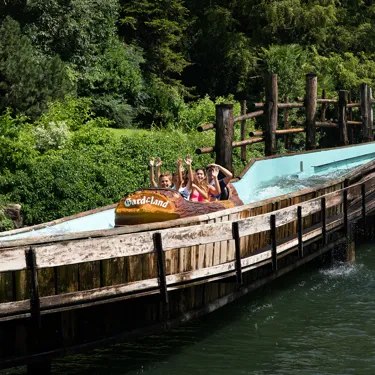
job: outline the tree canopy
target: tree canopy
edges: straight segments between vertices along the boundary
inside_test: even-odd
[[[318,74],[320,84],[328,90],[353,89],[361,82],[375,83],[375,6],[372,0],[315,0],[311,1],[295,0],[69,0],[16,0],[0,3],[0,112],[10,107],[13,113],[21,113],[36,119],[45,111],[47,103],[59,99],[67,93],[92,100],[94,112],[113,121],[113,126],[123,127],[160,125],[164,126],[178,118],[182,102],[202,98],[207,94],[212,98],[232,94],[237,98],[259,99],[263,94],[263,75],[268,72],[278,72],[281,95],[298,96],[304,74],[311,72]]]

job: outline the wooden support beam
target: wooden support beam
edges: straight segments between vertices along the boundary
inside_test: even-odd
[[[239,286],[243,284],[242,270],[241,257],[241,252],[240,239],[238,222],[233,222],[232,226],[233,236],[233,237],[235,241],[235,251],[236,271],[236,277],[237,285]]]
[[[303,257],[303,223],[302,210],[302,206],[298,206],[297,209],[297,224],[298,244],[298,253],[299,257]]]
[[[306,131],[305,128],[290,128],[288,129],[284,129],[276,130],[276,136],[286,135],[289,134],[302,133]],[[264,136],[265,134],[264,132],[258,131],[253,131],[255,132],[250,132],[249,135],[253,137],[254,136]]]
[[[355,125],[350,123],[353,121],[353,108],[349,106],[351,103],[351,92],[348,93],[348,117],[347,124],[350,125]],[[349,144],[353,144],[354,142],[354,130],[353,126],[349,126],[348,131],[348,138]],[[361,125],[361,122],[358,123]]]
[[[326,230],[327,222],[326,203],[326,199],[327,198],[323,197],[321,199],[321,213],[322,231],[322,240],[323,246],[326,246],[327,244],[327,228]]]
[[[369,128],[370,118],[369,105],[370,107],[369,100],[369,93],[367,84],[362,83],[360,88],[361,92],[361,106],[362,128],[362,142],[369,142],[373,139],[371,137],[372,131],[373,130]]]
[[[349,233],[349,228],[348,211],[349,207],[348,206],[348,191],[349,190],[345,189],[343,191],[343,206],[344,224],[344,231],[345,235],[348,235]]]
[[[232,146],[234,130],[233,111],[233,104],[220,104],[216,106],[216,135],[215,139],[216,163],[220,165],[229,170],[233,169],[232,168]]]
[[[344,146],[348,145],[349,144],[347,130],[347,117],[346,112],[348,101],[348,91],[344,90],[340,90],[339,93],[339,117],[338,124],[339,130],[340,144]]]
[[[197,128],[198,132],[202,132],[213,129],[216,127],[216,123],[214,122],[212,123],[207,123],[202,125]]]
[[[164,252],[163,249],[161,233],[158,232],[153,234],[154,245],[157,255],[158,270],[159,280],[160,293],[162,305],[162,312],[161,317],[163,321],[169,319],[169,298],[167,289],[166,272]]]
[[[265,156],[275,155],[277,152],[276,132],[278,120],[278,92],[277,75],[273,74],[268,76],[266,80],[266,102],[264,107],[265,111],[265,130],[264,128],[265,136]]]
[[[362,218],[362,222],[364,234],[366,234],[367,223],[366,216],[366,186],[364,182],[362,185],[361,183],[361,206]]]
[[[246,119],[242,119],[244,120],[241,120],[241,141],[244,141],[246,138]],[[246,100],[241,100],[240,104],[241,106],[241,115],[245,115],[247,112]],[[241,148],[241,161],[246,161],[246,145],[243,145]]]
[[[232,142],[232,146],[233,148],[237,147],[241,147],[245,145],[249,145],[257,143],[264,142],[265,138],[263,137],[258,137],[256,138],[249,139],[242,141],[240,141]]]
[[[234,123],[245,120],[253,118],[260,116],[264,114],[264,111],[262,110],[258,111],[252,112],[244,114],[243,114],[239,116],[234,117]]]
[[[317,76],[314,74],[306,74],[306,94],[305,98],[306,120],[306,149],[311,150],[316,149],[316,128],[315,124],[316,118],[317,93]]]
[[[204,147],[196,149],[196,154],[201,155],[199,154],[204,154],[208,153],[215,152],[215,147],[213,146],[209,147]]]
[[[288,108],[285,108],[284,111],[284,129],[288,129],[290,128],[289,119],[289,113]],[[290,146],[289,141],[289,137],[287,133],[284,137],[284,145],[286,150],[289,150]],[[289,99],[287,95],[286,95],[284,99],[285,103],[289,103]]]
[[[273,270],[277,270],[278,268],[277,255],[277,246],[276,227],[276,215],[272,214],[270,217],[270,221],[271,241],[271,246],[272,268]]]
[[[326,120],[326,111],[327,105],[324,101],[324,103],[322,103],[321,108],[321,122],[325,122]],[[325,99],[326,97],[326,91],[324,88],[322,91],[322,99]]]

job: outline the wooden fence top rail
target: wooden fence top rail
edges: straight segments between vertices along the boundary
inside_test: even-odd
[[[258,111],[256,111],[248,113],[238,116],[234,117],[234,123],[244,120],[250,119],[253,118],[260,116],[264,114],[264,111],[262,110]]]

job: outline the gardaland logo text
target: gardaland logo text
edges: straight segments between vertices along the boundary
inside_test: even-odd
[[[168,206],[169,202],[167,201],[163,202],[162,200],[155,199],[154,196],[149,197],[143,196],[142,198],[136,199],[129,199],[129,198],[124,200],[124,206],[127,207],[144,204],[149,204],[162,207],[165,208]]]

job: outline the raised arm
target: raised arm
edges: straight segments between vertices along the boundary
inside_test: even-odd
[[[177,191],[179,190],[182,185],[183,179],[183,173],[184,169],[182,164],[182,160],[183,159],[179,158],[177,160],[177,174],[178,178],[177,183],[175,187]]]
[[[189,154],[188,156],[187,154],[187,158],[185,160],[185,164],[187,165],[188,169],[188,182],[186,187],[190,192],[192,189],[192,185],[194,177],[192,167],[192,159]]]
[[[225,184],[227,185],[233,177],[233,174],[227,169],[217,164],[209,164],[208,167],[218,167],[219,171],[221,171],[224,175],[225,176],[224,179],[223,178]]]
[[[155,183],[154,174],[154,157],[150,157],[149,163],[150,175],[149,173],[150,183],[152,187],[156,187],[158,186],[156,182]]]
[[[221,189],[220,184],[218,180],[219,169],[217,166],[213,166],[213,168],[211,164],[212,169],[212,173],[214,184],[214,186],[210,185],[208,186],[210,191],[210,194],[213,195],[220,195],[221,193]]]
[[[156,160],[156,167],[157,181],[159,181],[161,173],[161,168],[160,168],[162,164],[162,161],[160,157],[159,156]]]

